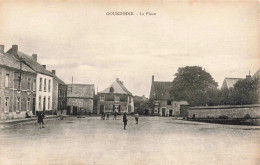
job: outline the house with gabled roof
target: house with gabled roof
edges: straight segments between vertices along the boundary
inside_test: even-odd
[[[170,95],[170,91],[172,87],[172,82],[168,81],[154,81],[154,76],[152,76],[152,83],[150,93],[150,98],[149,96],[150,101],[152,104],[152,108],[153,112],[151,112],[155,115],[164,116],[185,117],[187,112],[187,109],[189,105],[187,101],[177,101]]]
[[[52,70],[53,76],[53,88],[52,93],[53,91],[53,97],[52,104],[54,112],[58,114],[58,115],[62,114],[66,114],[67,104],[67,84],[62,81],[56,74],[56,70]]]
[[[240,80],[242,80],[242,78],[225,78],[222,84],[221,90],[222,89],[228,89],[233,88],[236,83]]]
[[[52,108],[52,99],[53,93],[52,95],[53,85],[53,74],[49,71],[46,69],[46,65],[42,65],[37,62],[37,54],[32,54],[32,56],[26,54],[20,51],[18,51],[18,46],[13,44],[12,48],[7,51],[7,53],[11,54],[18,59],[22,57],[24,64],[25,64],[29,67],[36,72],[36,89],[36,94],[35,103],[36,113],[42,111],[46,114],[51,114],[53,113]]]
[[[32,116],[35,112],[34,102],[36,93],[35,86],[36,72],[26,65],[20,60],[19,60],[11,54],[4,52],[4,45],[0,45],[0,116],[1,120],[11,119],[16,118],[25,118],[26,114]]]
[[[97,97],[98,98],[97,103],[97,114],[104,113],[120,113],[118,114],[129,113],[134,112],[134,101],[132,93],[125,87],[124,83],[117,78],[115,82],[114,82],[108,87],[102,91],[100,92],[98,92]]]

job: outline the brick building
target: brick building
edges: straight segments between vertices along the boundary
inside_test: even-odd
[[[36,86],[36,73],[31,68],[26,65],[20,60],[19,60],[12,54],[4,53],[4,45],[1,45],[0,48],[0,106],[1,120],[17,118],[25,118],[26,114],[33,115],[35,114],[35,108]]]
[[[80,111],[80,113],[85,112],[90,112],[92,113],[93,111],[95,92],[94,84],[68,84],[67,91],[67,114],[70,115],[70,114],[77,115]]]
[[[153,114],[155,115],[166,116],[173,116],[178,117],[182,116],[182,117],[186,116],[188,105],[187,101],[175,101],[170,95],[170,91],[172,86],[172,82],[158,81],[154,81],[154,76],[152,76],[152,83],[150,92],[150,96],[149,98],[152,103]]]
[[[107,88],[97,94],[98,101],[97,102],[97,114],[99,114],[103,112],[108,113],[115,113],[113,112],[122,113],[129,113],[134,112],[134,101],[132,93],[129,91],[127,89],[124,85],[122,81],[121,81],[117,78],[115,82]]]
[[[67,84],[64,83],[56,74],[56,70],[52,70],[53,76],[53,97],[52,104],[53,108],[52,108],[58,115],[61,114],[66,114],[67,100]]]
[[[49,71],[46,69],[46,65],[42,65],[37,62],[37,54],[32,54],[32,56],[26,54],[20,51],[18,51],[18,46],[13,44],[12,48],[7,51],[8,54],[11,54],[18,59],[19,58],[23,58],[23,62],[34,71],[36,72],[36,89],[35,106],[36,112],[38,112],[42,111],[46,114],[51,114],[53,113],[52,108],[52,92],[53,84],[52,86],[53,80],[53,74]]]

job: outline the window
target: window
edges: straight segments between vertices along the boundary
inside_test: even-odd
[[[48,85],[48,92],[52,91],[51,90],[51,80],[49,80]]]
[[[30,90],[31,90],[31,78],[28,78],[27,85],[27,89]]]
[[[100,96],[100,101],[104,101],[104,96]]]
[[[50,95],[48,98],[48,111],[50,108]]]
[[[160,113],[160,108],[158,108],[158,113]]]
[[[154,113],[158,113],[158,109],[156,107],[154,110]]]
[[[115,96],[114,99],[115,102],[119,102],[120,101],[120,97],[119,96]]]
[[[36,91],[36,79],[34,79],[33,84],[33,91]]]
[[[7,112],[9,111],[9,97],[5,97],[5,104],[4,111]]]
[[[40,78],[39,89],[39,91],[42,91],[42,78]]]
[[[46,92],[46,79],[44,79],[44,92]]]
[[[27,98],[27,110],[30,110],[30,98]]]
[[[168,100],[167,103],[167,105],[172,105],[171,102],[171,100]]]
[[[19,111],[21,110],[21,98],[19,97],[17,97],[17,103],[16,110]]]
[[[41,110],[41,96],[39,96],[39,110]]]
[[[9,74],[6,74],[5,81],[5,87],[9,87]]]
[[[59,88],[58,96],[61,97],[61,90]]]

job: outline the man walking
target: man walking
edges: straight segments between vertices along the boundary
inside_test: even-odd
[[[44,125],[43,127],[44,123],[43,118],[44,118],[44,114],[43,113],[39,113],[41,114],[38,114],[38,122],[40,126],[40,128],[44,128]]]
[[[135,115],[136,124],[138,124],[139,114],[137,112]]]
[[[126,128],[127,123],[128,119],[127,121],[127,116],[125,112],[123,117],[124,127],[124,131]]]

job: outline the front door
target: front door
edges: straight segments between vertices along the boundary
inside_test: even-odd
[[[112,111],[116,112],[119,112],[120,114],[120,105],[114,105],[114,110]]]
[[[169,116],[173,116],[172,115],[173,110],[169,110]]]
[[[165,111],[166,111],[165,108],[162,108],[162,116],[166,116]]]
[[[33,98],[33,103],[32,112],[34,116],[35,114],[35,98]]]

